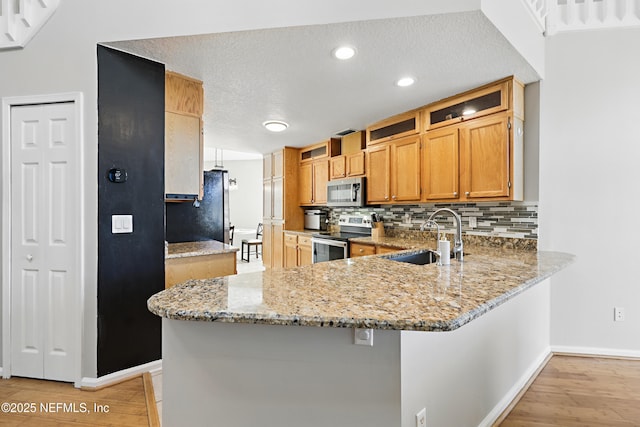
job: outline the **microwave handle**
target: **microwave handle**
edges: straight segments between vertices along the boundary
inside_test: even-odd
[[[357,200],[358,192],[360,188],[360,186],[359,184],[355,184],[353,185],[352,186],[352,202],[356,202]]]

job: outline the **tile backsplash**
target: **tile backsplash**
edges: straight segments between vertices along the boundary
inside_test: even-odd
[[[462,217],[463,233],[471,235],[480,235],[527,239],[538,239],[538,202],[496,202],[493,203],[437,204],[380,206],[359,208],[337,208],[329,209],[329,220],[331,225],[337,226],[339,214],[361,214],[365,215],[375,212],[382,217],[385,228],[412,230],[419,230],[421,224],[438,208],[447,207],[458,213]],[[441,227],[448,232],[455,230],[453,218],[449,215],[435,218]],[[470,222],[471,217],[475,218],[476,226],[471,229]]]

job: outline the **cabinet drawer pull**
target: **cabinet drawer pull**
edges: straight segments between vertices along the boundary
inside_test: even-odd
[[[364,249],[360,248],[362,249],[359,249],[359,252],[362,253],[364,252]]]

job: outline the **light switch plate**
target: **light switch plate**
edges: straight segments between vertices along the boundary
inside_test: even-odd
[[[112,234],[129,233],[133,233],[133,215],[112,215]]]

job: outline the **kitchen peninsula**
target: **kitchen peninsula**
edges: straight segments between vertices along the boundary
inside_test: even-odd
[[[452,262],[451,266],[413,265],[392,260],[397,254],[363,257],[230,277],[189,281],[155,295],[147,302],[150,310],[163,318],[163,414],[166,425],[299,426],[415,426],[415,413],[426,406],[428,425],[478,425],[496,418],[549,354],[549,277],[574,261],[569,254],[468,246],[464,263]],[[354,345],[354,328],[373,328],[373,346]]]

